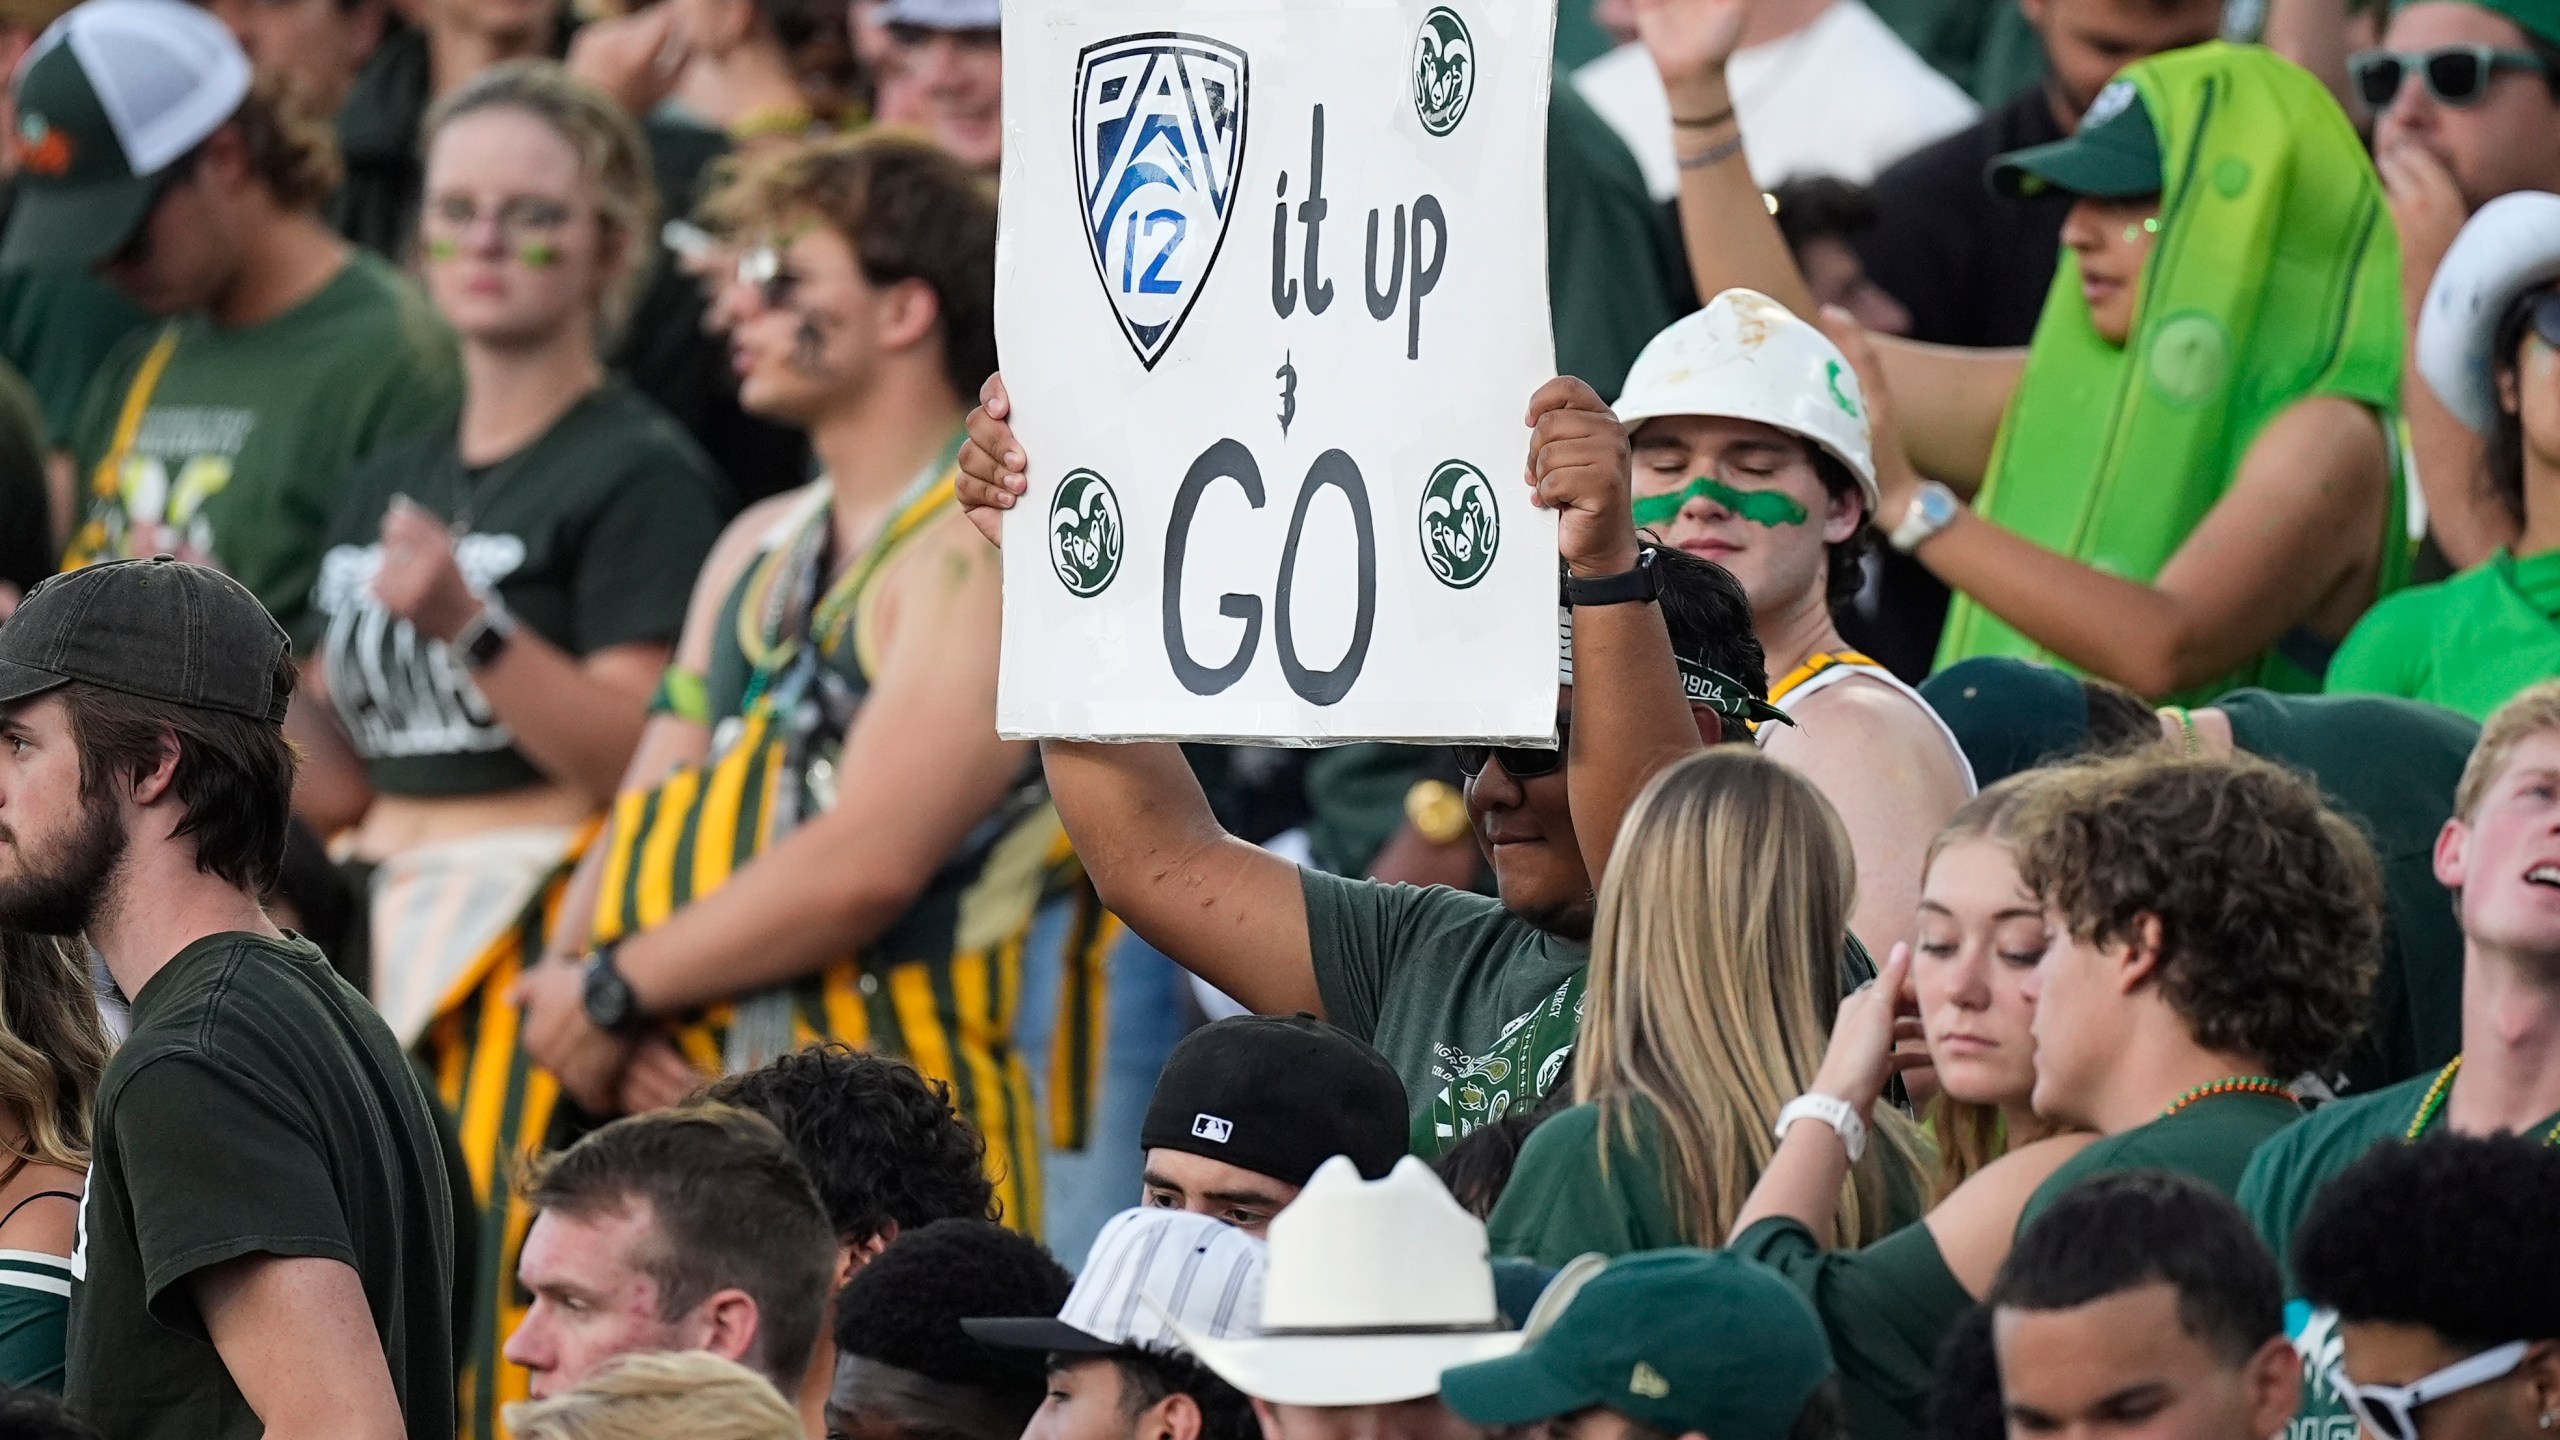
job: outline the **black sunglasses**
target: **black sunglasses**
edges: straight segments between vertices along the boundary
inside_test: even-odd
[[[2545,62],[2531,52],[2472,43],[2408,52],[2375,49],[2362,51],[2350,57],[2347,65],[2354,88],[2370,109],[2378,113],[2392,106],[2412,71],[2419,75],[2428,91],[2439,103],[2459,107],[2479,103],[2498,69],[2546,70]]]
[[[1460,770],[1467,779],[1473,780],[1481,774],[1489,760],[1499,759],[1505,773],[1518,781],[1554,774],[1563,766],[1570,729],[1570,716],[1559,716],[1556,723],[1557,744],[1553,749],[1507,746],[1461,745],[1453,747]]]
[[[2560,351],[2560,288],[2546,288],[2538,293],[2527,296],[2518,302],[2519,313],[2510,322],[2514,339],[2501,347],[2502,354],[2511,354],[2516,341],[2520,341],[2525,330],[2530,329],[2546,346]]]

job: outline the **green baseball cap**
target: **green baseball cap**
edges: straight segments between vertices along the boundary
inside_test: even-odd
[[[1442,1375],[1440,1396],[1458,1414],[1479,1426],[1500,1427],[1535,1423],[1598,1406],[1673,1436],[1698,1432],[1718,1440],[1789,1440],[1810,1397],[1834,1370],[1821,1324],[1806,1301],[1776,1273],[1729,1253],[1674,1248],[1619,1257],[1590,1277],[1542,1330],[1534,1318],[1526,1345],[1513,1356],[1449,1369]]]
[[[2530,34],[2553,46],[2560,47],[2560,0],[2460,0],[2508,19]],[[2394,14],[2422,0],[2393,0],[2388,9]]]
[[[2031,198],[2051,190],[2106,199],[2126,199],[2158,193],[2163,187],[2163,159],[2157,131],[2135,84],[2120,79],[2107,85],[2091,104],[2077,131],[2065,139],[2000,155],[1991,162],[1986,179],[1994,193],[2013,200]]]
[[[135,233],[182,159],[234,114],[250,89],[251,67],[246,55],[219,20],[184,0],[90,0],[65,14],[39,37],[15,77],[16,134],[9,137],[19,169],[18,192],[0,248],[0,268],[84,268],[116,252]]]

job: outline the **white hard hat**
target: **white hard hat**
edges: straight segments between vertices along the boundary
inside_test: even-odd
[[[1758,291],[1727,289],[1650,340],[1635,361],[1614,410],[1630,431],[1645,419],[1668,416],[1702,416],[1756,421],[1792,433],[1826,450],[1855,475],[1871,516],[1879,504],[1865,405],[1857,377],[1844,356],[1820,330]]]
[[[2456,417],[2476,433],[2490,433],[2500,413],[2495,383],[2495,331],[2517,296],[2560,277],[2560,195],[2525,190],[2501,196],[2481,207],[2463,227],[2441,261],[2423,303],[2416,336],[2416,364],[2428,384]]]

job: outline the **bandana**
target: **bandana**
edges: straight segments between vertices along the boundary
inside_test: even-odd
[[[1705,707],[1720,715],[1754,725],[1773,722],[1794,725],[1792,718],[1760,696],[1753,688],[1699,660],[1675,654],[1685,698],[1691,705]],[[1559,606],[1559,685],[1573,684],[1573,624],[1571,607]]]

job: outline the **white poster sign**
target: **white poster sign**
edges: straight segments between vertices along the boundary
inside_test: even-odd
[[[1553,732],[1557,574],[1554,516],[1528,503],[1526,403],[1553,368],[1546,285],[1544,163],[1553,10],[1540,0],[1009,0],[1004,10],[1005,134],[996,298],[999,348],[1031,484],[1007,522],[999,729],[1008,736],[1242,739],[1317,745],[1369,738],[1543,740]]]

